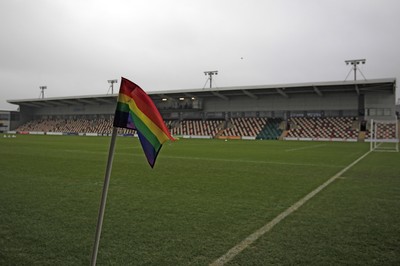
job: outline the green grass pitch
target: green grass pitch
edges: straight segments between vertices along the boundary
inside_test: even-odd
[[[137,139],[118,137],[98,257],[98,265],[208,265],[238,243],[368,151],[370,146],[365,143],[193,140],[180,140],[163,146],[154,169],[149,168]],[[106,137],[19,136],[15,138],[0,138],[0,265],[89,265],[93,243],[110,139]],[[230,261],[227,265],[400,265],[400,153],[373,152],[247,248]]]

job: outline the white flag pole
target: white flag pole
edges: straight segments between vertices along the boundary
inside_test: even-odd
[[[113,127],[110,145],[109,150],[108,158],[105,175],[102,194],[101,201],[99,209],[98,218],[96,229],[95,241],[92,252],[91,262],[91,266],[95,266],[96,264],[97,257],[100,239],[105,209],[108,190],[113,161],[114,155],[115,145],[118,127]]]

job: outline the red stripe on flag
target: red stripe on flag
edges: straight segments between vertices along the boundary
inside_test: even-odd
[[[174,139],[170,134],[158,110],[149,96],[136,84],[122,77],[121,89],[120,90],[123,94],[130,93],[126,94],[133,99],[135,103],[138,108],[143,113],[155,124],[167,135],[169,139],[174,140]]]

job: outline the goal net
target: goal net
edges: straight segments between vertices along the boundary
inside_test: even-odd
[[[398,120],[390,120],[386,121],[382,120],[375,120],[371,119],[370,126],[370,151],[384,151],[399,152],[399,133]]]

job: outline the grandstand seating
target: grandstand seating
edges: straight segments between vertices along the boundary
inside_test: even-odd
[[[245,136],[254,137],[257,139],[278,139],[282,132],[279,128],[282,119],[278,118],[259,118],[252,117],[248,118],[232,118],[227,121],[221,119],[215,120],[182,120],[184,121],[172,120],[166,121],[167,126],[173,135],[181,135],[204,136],[214,137],[218,136],[225,137],[241,137]],[[333,138],[342,139],[357,139],[359,130],[354,128],[355,117],[296,117],[290,119],[291,128],[288,132],[287,138],[296,138],[331,139]],[[110,134],[112,131],[112,118],[88,119],[79,119],[44,119],[31,121],[19,127],[16,131],[62,132],[69,133],[87,133]],[[119,129],[119,134],[126,134],[133,133],[133,130]],[[394,135],[394,130],[387,127],[384,134]]]
[[[54,132],[77,133],[89,133],[110,134],[112,131],[112,119],[107,119],[101,118],[103,119],[86,120],[88,119],[47,119],[35,120],[28,122],[16,129],[17,132],[25,131],[48,132]],[[126,133],[132,133],[132,131],[127,129],[119,129],[119,133],[123,134]]]
[[[184,120],[179,123],[175,123],[174,127],[170,128],[172,136],[173,135],[186,135],[209,136],[215,136],[219,131],[224,124],[224,120]],[[168,121],[166,125],[170,124]]]
[[[283,120],[280,118],[268,118],[267,122],[266,123],[262,129],[257,135],[256,139],[268,139],[266,140],[278,139],[282,133],[282,130],[279,128],[280,124]]]
[[[378,124],[377,127],[376,138],[379,139],[396,139],[396,127],[395,123],[391,123],[393,124]],[[371,137],[371,133],[369,129],[368,129],[366,133],[366,139],[370,139]]]
[[[353,128],[353,121],[356,119],[353,117],[296,117],[291,119],[290,124],[295,127],[290,129],[288,133],[288,137],[293,138],[298,138],[331,139],[333,138],[338,139],[357,139],[359,130]]]
[[[226,129],[222,132],[221,136],[247,136],[256,137],[266,123],[266,119],[264,118],[231,118]]]

